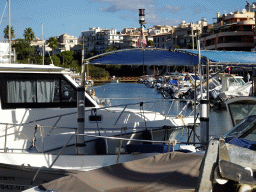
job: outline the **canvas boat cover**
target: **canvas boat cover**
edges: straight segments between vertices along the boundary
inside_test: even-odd
[[[100,64],[123,65],[163,65],[171,66],[175,65],[180,66],[189,66],[198,64],[198,51],[186,49],[187,50],[179,50],[173,51],[165,49],[145,49],[144,51],[141,49],[135,48],[133,49],[118,50],[113,52],[101,54],[88,59],[91,64]],[[225,64],[241,64],[245,65],[246,64],[250,66],[252,65],[256,65],[256,52],[228,51],[208,51],[202,50],[200,52],[202,57],[201,60],[201,64],[206,63],[207,59],[212,63]]]
[[[156,155],[148,158],[117,164],[86,172],[82,172],[68,176],[40,185],[39,188],[45,190],[53,190],[64,192],[97,192],[102,191],[106,192],[150,191],[159,191],[163,192],[168,191],[193,191],[195,190],[199,174],[199,169],[204,155],[178,152],[173,152]]]

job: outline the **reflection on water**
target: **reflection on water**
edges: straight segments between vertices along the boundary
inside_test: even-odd
[[[118,83],[114,84],[108,83],[95,87],[96,93],[99,98],[103,97],[104,98],[111,98],[111,105],[119,105],[124,104],[137,103],[137,105],[133,105],[132,108],[136,108],[138,109],[142,108],[142,106],[140,106],[140,102],[143,102],[143,108],[144,110],[149,110],[156,111],[161,113],[175,116],[179,114],[182,109],[183,109],[182,115],[186,116],[194,114],[192,105],[186,105],[187,103],[183,101],[175,101],[163,99],[162,95],[152,88],[150,88],[143,84],[133,83]],[[226,110],[213,110],[211,109],[209,113],[209,128],[210,136],[220,136],[224,134],[233,127],[228,114]],[[197,108],[197,113],[199,113],[199,108]],[[153,103],[157,102],[157,104]]]

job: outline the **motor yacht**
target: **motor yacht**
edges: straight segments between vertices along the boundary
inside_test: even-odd
[[[118,162],[124,162],[151,156],[160,152],[152,150],[148,152],[133,153],[132,149],[128,152],[126,146],[137,142],[131,141],[126,141],[120,142],[119,137],[130,139],[150,140],[167,141],[174,136],[182,129],[198,123],[193,116],[186,117],[179,115],[172,117],[167,114],[162,114],[157,112],[144,110],[144,102],[132,103],[138,105],[139,109],[129,109],[126,105],[122,107],[118,106],[102,107],[85,92],[84,93],[84,130],[83,135],[84,143],[77,145],[77,137],[78,123],[81,122],[78,116],[78,101],[77,96],[79,85],[69,76],[69,72],[63,68],[52,65],[8,64],[0,64],[0,79],[1,83],[0,100],[0,112],[1,116],[0,125],[0,156],[1,160],[0,169],[0,178],[7,178],[3,185],[6,190],[12,185],[14,187],[26,188],[33,181],[34,184],[46,181],[68,174],[77,170],[86,171],[110,165],[116,163],[118,158]],[[85,154],[78,154],[77,147],[83,148]]]

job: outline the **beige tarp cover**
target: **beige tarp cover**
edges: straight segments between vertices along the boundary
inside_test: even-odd
[[[142,191],[146,192],[165,191],[194,191],[196,186],[199,173],[199,169],[204,156],[199,154],[193,154],[177,152],[171,152],[157,155],[147,158],[114,165],[86,172],[82,172],[61,178],[42,185],[38,188],[50,189],[54,189],[61,192],[97,192],[101,191],[110,192],[121,192]]]

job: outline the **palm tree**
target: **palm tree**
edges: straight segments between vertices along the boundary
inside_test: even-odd
[[[23,33],[26,42],[28,42],[29,46],[30,47],[31,40],[32,42],[35,38],[35,36],[33,30],[29,27],[30,28],[26,28],[24,31],[24,35]],[[29,61],[30,59],[30,49],[29,50]]]
[[[4,38],[9,39],[9,26],[8,24],[4,30]],[[13,27],[11,25],[11,39],[14,38],[15,38],[14,31]]]
[[[58,40],[54,37],[50,37],[48,41],[49,43],[49,47],[53,49],[53,53],[54,51],[57,47],[58,43]]]
[[[33,30],[29,27],[30,28],[26,28],[24,31],[24,34],[23,34],[25,38],[25,41],[29,43],[30,45],[31,41],[32,41],[36,38],[35,37]]]

